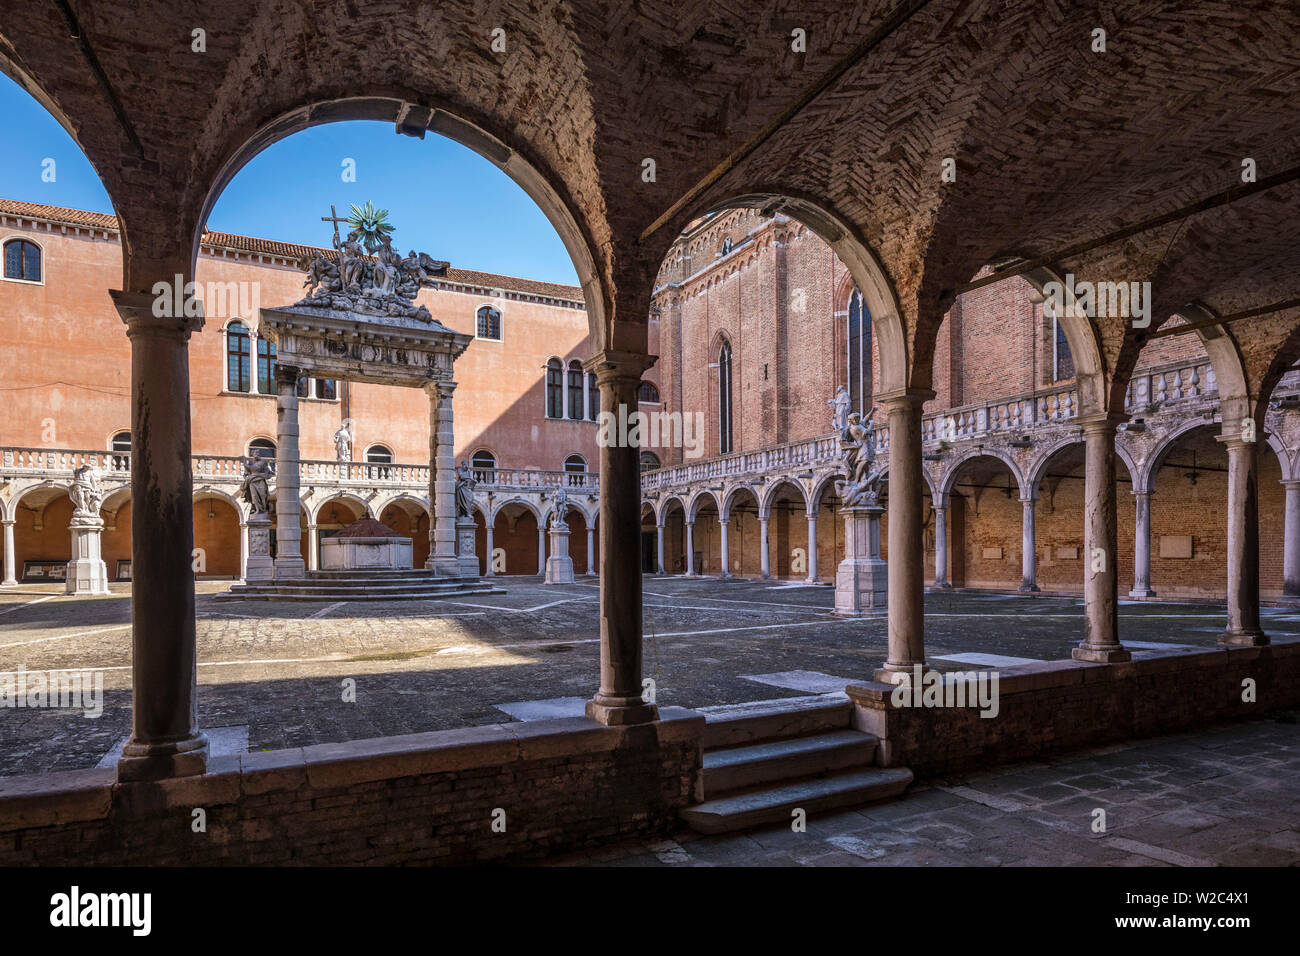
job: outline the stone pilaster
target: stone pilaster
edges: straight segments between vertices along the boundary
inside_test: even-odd
[[[204,773],[207,765],[208,742],[197,726],[194,574],[192,569],[193,517],[188,339],[203,323],[202,317],[156,316],[154,294],[114,291],[109,294],[126,326],[131,346],[132,445],[132,677],[133,729],[117,766],[119,781],[151,780]]]

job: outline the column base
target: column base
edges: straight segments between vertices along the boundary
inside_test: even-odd
[[[911,684],[916,682],[934,669],[923,661],[906,664],[900,664],[886,663],[873,672],[873,680],[877,682],[897,685],[902,684]]]
[[[1095,645],[1081,644],[1072,650],[1072,659],[1083,662],[1102,663],[1115,663],[1131,661],[1131,653],[1119,643],[1111,645]]]
[[[940,582],[938,581],[930,585],[930,590],[949,590],[953,588],[953,586],[949,581],[945,580]]]
[[[209,756],[209,741],[205,734],[200,732],[184,740],[153,744],[139,744],[133,739],[124,745],[123,753],[117,764],[117,778],[119,782],[145,782],[205,774]]]
[[[0,582],[0,586],[8,587],[9,586],[16,586],[18,583],[16,579],[7,579]]]
[[[300,557],[275,558],[273,564],[273,575],[276,580],[300,580],[306,577],[306,564],[304,560]]]
[[[1228,646],[1265,646],[1270,644],[1270,638],[1259,628],[1240,628],[1238,629],[1227,629],[1218,639],[1218,644]]]
[[[1128,592],[1128,596],[1131,598],[1148,598],[1156,596],[1156,592],[1153,589],[1149,588],[1135,588]]]
[[[596,697],[586,703],[585,711],[587,716],[607,726],[621,726],[652,722],[658,719],[658,710],[656,705],[646,703],[642,698],[602,698],[598,693]]]
[[[1017,589],[1021,593],[1040,593],[1040,588],[1035,584],[1023,584]]]
[[[461,578],[461,568],[459,558],[455,556],[431,556],[426,561],[425,568],[433,571],[439,576],[451,578]]]

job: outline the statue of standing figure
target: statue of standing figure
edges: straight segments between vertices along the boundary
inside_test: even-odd
[[[462,459],[456,469],[455,499],[458,517],[472,517],[474,504],[474,492],[477,482],[468,461]]]
[[[83,464],[74,470],[73,483],[69,490],[69,496],[74,504],[73,517],[86,518],[98,518],[103,496],[97,473],[93,465]]]
[[[336,449],[337,462],[350,462],[352,458],[352,448],[353,436],[351,428],[352,424],[350,419],[346,419],[334,435],[334,441]]]
[[[881,474],[874,466],[875,456],[875,435],[878,425],[868,416],[864,425],[861,414],[855,412],[848,415],[847,426],[841,435],[841,445],[847,477],[841,484],[840,493],[846,506],[868,505],[875,506],[878,500],[878,490]],[[872,412],[878,407],[873,405]]]
[[[240,488],[241,495],[248,504],[253,515],[270,514],[269,490],[270,464],[268,459],[260,457],[244,457],[243,462],[245,472]]]
[[[848,417],[851,398],[845,386],[841,385],[837,389],[835,396],[826,403],[832,407],[832,430],[837,433],[843,433],[848,425]]]
[[[568,530],[566,518],[568,507],[568,501],[567,490],[562,485],[557,493],[553,510],[550,519],[550,525],[553,530]]]

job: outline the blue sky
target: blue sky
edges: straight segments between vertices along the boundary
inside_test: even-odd
[[[333,203],[344,216],[352,202],[362,206],[368,199],[388,210],[395,227],[394,244],[404,251],[415,248],[456,267],[577,285],[575,269],[559,237],[533,201],[509,178],[477,153],[430,132],[423,141],[398,135],[388,123],[355,122],[330,124],[300,132],[267,148],[241,169],[216,202],[207,226],[213,230],[323,246],[331,243],[332,225],[320,221]],[[112,213],[111,203],[93,168],[65,130],[31,97],[7,77],[0,75],[0,112],[4,128],[0,141],[0,197]],[[356,182],[343,181],[343,160],[355,159]],[[55,159],[55,182],[42,181],[44,159]]]

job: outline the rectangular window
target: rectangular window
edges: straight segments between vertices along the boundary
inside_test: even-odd
[[[328,400],[333,400],[337,398],[337,388],[335,380],[316,379],[316,398]]]
[[[230,391],[247,392],[251,391],[250,368],[247,336],[230,336],[230,344],[228,350],[228,381]]]
[[[271,395],[277,393],[275,377],[276,346],[266,340],[258,337],[258,391],[263,394]]]
[[[1061,381],[1075,377],[1075,369],[1068,341],[1063,328],[1058,320],[1054,318],[1054,381]]]

